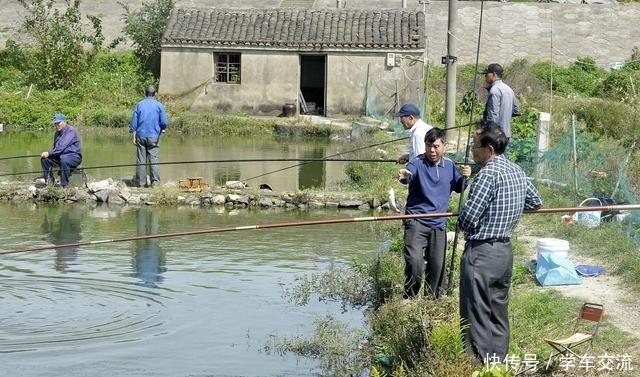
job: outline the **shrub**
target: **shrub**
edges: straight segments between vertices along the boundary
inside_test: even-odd
[[[136,56],[144,69],[153,73],[155,77],[159,77],[160,71],[160,62],[161,40],[165,30],[167,20],[174,6],[174,0],[156,0],[152,3],[147,3],[143,2],[140,8],[132,11],[128,4],[122,2],[118,2],[124,9],[125,26],[123,32],[133,40],[134,47]]]
[[[103,39],[100,18],[89,16],[93,30],[93,34],[85,33],[81,20],[81,14],[79,8],[80,0],[65,0],[66,9],[56,8],[54,0],[18,0],[27,12],[24,24],[24,29],[35,41],[33,58],[29,62],[28,75],[30,81],[42,89],[56,89],[72,87],[88,68],[95,53],[101,49]],[[94,48],[89,51],[85,51],[83,43],[91,43]]]

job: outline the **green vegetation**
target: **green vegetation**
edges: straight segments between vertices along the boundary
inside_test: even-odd
[[[91,15],[87,16],[92,26],[92,33],[85,32],[81,22],[82,18],[79,10],[80,0],[65,0],[66,9],[60,10],[54,7],[55,0],[19,0],[20,4],[28,11],[24,23],[24,29],[34,40],[33,49],[28,52],[30,56],[24,62],[19,62],[20,52],[17,48],[12,51],[18,54],[14,57],[24,68],[29,81],[42,89],[67,89],[72,88],[78,79],[91,65],[96,54],[101,50],[104,39],[102,32],[101,20],[97,17]],[[84,43],[90,43],[92,48],[87,51],[84,47]]]
[[[103,48],[100,19],[89,16],[92,32],[83,31],[77,0],[65,0],[67,10],[54,10],[52,0],[19,0],[29,11],[24,28],[35,40],[34,46],[21,46],[10,40],[0,54],[0,122],[14,129],[36,130],[48,123],[55,112],[65,112],[74,124],[110,130],[128,128],[131,109],[140,98],[146,85],[157,82],[159,39],[165,26],[162,21],[174,5],[172,0],[158,0],[133,12],[123,3],[126,15],[126,34],[134,40],[136,52],[113,52]],[[405,301],[401,299],[403,279],[402,237],[400,226],[388,224],[371,227],[393,240],[389,249],[378,254],[371,261],[355,261],[352,268],[332,270],[303,279],[285,293],[294,303],[305,304],[313,297],[343,302],[343,307],[365,307],[369,313],[366,331],[348,328],[331,317],[319,320],[311,338],[272,339],[265,351],[280,353],[291,352],[319,359],[325,373],[338,376],[361,373],[369,369],[372,376],[468,376],[475,372],[463,351],[455,293],[437,302],[424,299]],[[514,120],[510,157],[523,165],[532,163],[534,146],[530,140],[534,134],[537,112],[553,110],[554,122],[551,137],[555,142],[569,130],[571,114],[576,114],[585,135],[594,143],[618,143],[627,147],[639,138],[636,85],[640,82],[640,50],[635,48],[623,69],[609,71],[599,68],[590,57],[582,57],[567,68],[541,61],[533,64],[520,60],[506,66],[505,81],[515,88],[525,113]],[[532,273],[521,265],[529,256],[521,242],[515,242],[516,257],[510,313],[512,320],[511,354],[533,353],[541,360],[551,352],[542,339],[549,336],[564,335],[580,303],[552,291],[538,290]],[[558,226],[558,215],[523,217],[522,226],[529,234],[564,238],[605,264],[610,272],[619,275],[637,292],[640,287],[640,262],[635,248],[623,230],[613,224],[605,224],[593,230],[571,225]],[[165,103],[172,121],[170,132],[193,134],[240,135],[272,133],[276,128],[276,120],[260,120],[238,114],[226,116],[209,112],[191,113],[172,98],[159,98]],[[349,180],[342,189],[363,191],[381,202],[386,201],[389,189],[394,188],[399,200],[403,200],[407,190],[395,179],[398,166],[390,164],[349,163],[347,170]],[[480,118],[484,90],[480,81],[474,93],[475,67],[462,66],[458,75],[461,103],[456,122],[463,124]],[[426,77],[429,95],[427,120],[436,125],[444,125],[444,68],[429,65]],[[591,354],[618,354],[626,352],[638,357],[631,338],[607,324]],[[543,190],[546,206],[576,204],[567,192]],[[631,158],[628,177],[637,195],[640,184],[640,159],[636,148]],[[381,146],[388,158],[396,158],[406,145],[402,142]],[[376,133],[359,143],[366,145],[390,140],[391,136]],[[329,129],[304,125],[306,134],[328,136]],[[378,158],[381,152],[368,149],[357,154],[361,158]],[[509,372],[489,372],[476,369],[475,376],[506,376]],[[161,202],[172,202],[171,195],[159,193]],[[60,193],[52,187],[48,195],[55,197]],[[290,133],[294,127],[285,125],[280,129]],[[454,197],[451,208],[458,207]]]
[[[174,6],[174,0],[155,0],[151,3],[143,2],[141,7],[136,10],[132,10],[126,2],[118,2],[124,9],[125,26],[123,32],[133,40],[135,53],[142,69],[150,72],[158,79],[160,75],[161,40],[166,28],[166,22]]]
[[[340,326],[331,320],[320,320],[312,336],[280,339],[272,337],[267,348],[272,352],[291,352],[301,355],[310,355],[322,361],[323,374],[336,376],[357,375],[369,370],[372,375],[396,376],[471,376],[514,376],[517,371],[488,370],[484,367],[473,367],[464,351],[457,305],[457,291],[437,301],[421,298],[407,301],[402,299],[403,274],[402,235],[399,228],[389,250],[382,251],[368,262],[354,262],[352,267],[334,268],[298,280],[294,287],[286,291],[285,297],[298,304],[307,304],[311,298],[341,301],[344,308],[365,306],[368,310],[366,332]],[[538,365],[536,375],[547,375],[565,372],[557,362],[546,364],[552,349],[544,342],[544,338],[568,336],[582,301],[565,297],[555,290],[538,288],[533,272],[523,266],[529,257],[529,252],[520,241],[515,240],[515,255],[510,307],[511,329],[510,355],[522,359],[525,354],[534,355]],[[561,236],[575,242],[573,231],[579,234],[592,233],[587,239],[575,243],[577,248],[596,244],[589,253],[597,257],[607,252],[607,266],[638,288],[638,266],[629,267],[629,250],[634,250],[613,225],[592,229],[569,225],[554,232],[557,225],[545,215],[523,217],[523,228],[530,229],[533,222],[545,225],[532,232],[541,236]],[[588,355],[617,355],[627,353],[634,358],[638,356],[634,339],[606,322]],[[613,240],[605,245],[597,241],[603,238]],[[348,372],[344,369],[344,365],[350,365]],[[554,194],[545,192],[546,197]]]

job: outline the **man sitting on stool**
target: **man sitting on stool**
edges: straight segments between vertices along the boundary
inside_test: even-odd
[[[55,125],[53,148],[49,151],[45,151],[41,153],[41,164],[44,174],[44,179],[47,184],[51,185],[55,182],[53,172],[54,167],[60,167],[60,186],[65,187],[68,185],[71,172],[81,164],[82,160],[80,139],[76,130],[74,127],[66,123],[66,118],[64,114],[59,113],[54,116],[52,123]]]

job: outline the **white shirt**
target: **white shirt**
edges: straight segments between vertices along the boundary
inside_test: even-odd
[[[413,125],[409,131],[410,138],[409,141],[409,161],[421,154],[424,154],[426,150],[424,141],[426,133],[433,127],[422,120],[418,118],[418,121]]]

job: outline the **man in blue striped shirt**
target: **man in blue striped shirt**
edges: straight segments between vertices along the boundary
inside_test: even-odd
[[[463,184],[463,176],[469,177],[472,169],[468,166],[463,166],[462,175],[457,171],[454,162],[444,156],[446,143],[445,131],[439,128],[431,128],[424,137],[425,153],[409,161],[405,168],[399,171],[399,181],[408,185],[408,195],[405,214],[422,214],[446,212],[451,192],[461,192]],[[424,294],[436,298],[442,293],[444,285],[446,249],[446,218],[438,217],[436,218],[427,218],[407,219],[403,221],[404,229],[404,243],[405,275],[404,298],[416,297],[422,285],[422,276],[425,272],[425,283]]]
[[[464,232],[466,243],[460,266],[460,314],[466,325],[463,329],[466,352],[480,360],[497,357],[502,361],[507,356],[509,341],[508,296],[512,272],[513,256],[510,238],[520,219],[523,209],[539,209],[543,204],[539,193],[519,166],[509,161],[503,154],[507,144],[507,138],[501,127],[494,122],[477,129],[475,134],[472,148],[474,160],[483,167],[474,179],[470,189],[469,198],[460,212],[457,220],[458,228]]]

